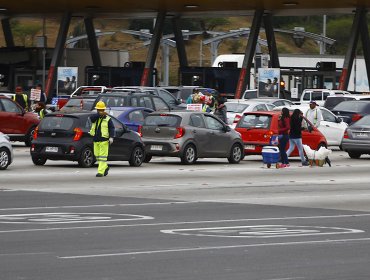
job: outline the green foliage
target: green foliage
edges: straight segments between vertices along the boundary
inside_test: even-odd
[[[348,41],[351,35],[351,28],[353,20],[353,18],[349,16],[345,16],[347,17],[337,17],[328,21],[327,26],[327,36],[336,40],[335,49],[336,50],[331,52],[337,54],[338,54],[342,55],[346,53],[348,46]]]
[[[10,23],[13,34],[15,38],[18,38],[23,46],[34,46],[34,40],[36,35],[41,31],[42,27],[42,25],[38,23],[30,23],[26,25],[22,25],[18,20],[12,20]],[[27,42],[30,41],[29,45]]]

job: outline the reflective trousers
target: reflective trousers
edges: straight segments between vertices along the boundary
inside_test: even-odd
[[[107,161],[109,150],[109,141],[107,140],[108,141],[94,142],[94,155],[98,163],[98,173],[103,174],[108,167]]]

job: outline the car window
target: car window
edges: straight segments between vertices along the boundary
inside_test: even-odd
[[[143,96],[145,97],[139,97],[139,106],[153,109],[154,110],[155,108],[151,98],[147,96]]]
[[[203,119],[202,115],[198,114],[193,114],[195,115],[191,115],[190,120],[190,121],[189,125],[194,127],[205,128],[204,120]]]
[[[210,116],[205,115],[207,116],[205,116],[205,121],[207,125],[208,128],[214,130],[220,130],[224,129],[224,126],[221,122],[214,118]]]
[[[331,113],[327,111],[322,109],[321,111],[322,115],[324,121],[331,122],[332,122],[336,123],[336,117]]]
[[[302,123],[302,127],[307,130],[311,130],[313,129],[312,126],[306,118],[303,118]]]
[[[103,96],[101,97],[100,97],[99,101],[103,101],[106,105],[108,107],[118,107],[129,106],[128,101],[128,97],[118,96]]]
[[[240,113],[247,109],[250,105],[250,104],[237,103],[227,102],[225,104],[228,112]]]
[[[156,110],[161,111],[161,110],[164,111],[162,110],[168,111],[169,109],[169,107],[161,98],[157,97],[153,97],[153,99],[155,106]]]
[[[140,110],[136,110],[131,112],[128,114],[128,119],[133,122],[137,122],[141,123],[143,122],[145,117],[144,116],[142,111]]]
[[[344,101],[335,106],[333,110],[335,111],[339,111],[356,112],[362,112],[366,108],[367,104],[366,102],[354,101]]]
[[[275,101],[273,104],[276,106],[283,106],[286,104],[281,100],[277,100],[279,101]]]
[[[237,125],[237,127],[242,128],[248,128],[246,129],[255,128],[268,129],[270,128],[272,116],[264,115],[259,115],[247,114],[249,115],[244,115]]]
[[[267,109],[267,108],[264,104],[260,104],[256,106],[255,107],[253,111],[266,111]]]
[[[77,119],[69,117],[53,116],[49,116],[51,117],[46,117],[40,122],[39,127],[40,130],[53,130],[55,129],[68,131],[74,128],[74,123],[77,122]]]
[[[276,106],[272,104],[266,104],[267,109],[268,111],[272,111]]]
[[[158,126],[177,127],[181,122],[182,118],[178,116],[165,114],[160,114],[162,115],[150,115],[145,118],[144,125],[153,126]]]
[[[120,129],[121,129],[122,131],[123,127],[122,123],[121,123],[117,120],[113,118],[110,119],[112,120],[115,130]]]
[[[322,92],[312,92],[312,100],[316,100],[321,101],[322,99]]]
[[[323,92],[323,100],[326,100],[328,96],[330,96],[329,92]]]
[[[164,90],[160,90],[159,92],[159,96],[166,102],[169,104],[175,104],[175,98],[168,92]]]
[[[3,106],[3,110],[6,112],[17,113],[21,113],[22,111],[15,103],[10,100],[6,99],[1,99]]]
[[[312,100],[310,98],[310,94],[312,93],[308,92],[305,92],[303,96],[303,100],[308,101]]]

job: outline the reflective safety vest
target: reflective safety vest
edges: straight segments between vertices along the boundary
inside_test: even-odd
[[[41,120],[42,119],[45,117],[45,109],[41,109],[39,112],[39,116]]]
[[[100,125],[101,135],[104,138],[109,138],[109,130],[108,123],[110,119],[109,115],[104,118],[99,118],[96,122],[92,123],[92,126],[89,133],[91,136],[95,136],[97,129]]]
[[[28,96],[26,94],[22,94],[24,102],[25,102],[25,107],[26,105],[25,109],[28,110]],[[13,101],[16,101],[16,95],[13,96]]]

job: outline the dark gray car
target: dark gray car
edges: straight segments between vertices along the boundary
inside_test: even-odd
[[[154,112],[147,116],[141,130],[142,136],[146,151],[146,162],[150,161],[152,156],[165,156],[180,157],[183,164],[192,164],[199,158],[228,158],[229,163],[239,163],[244,157],[244,151],[242,139],[239,134],[213,115],[208,113],[192,111],[183,111],[162,114]]]

